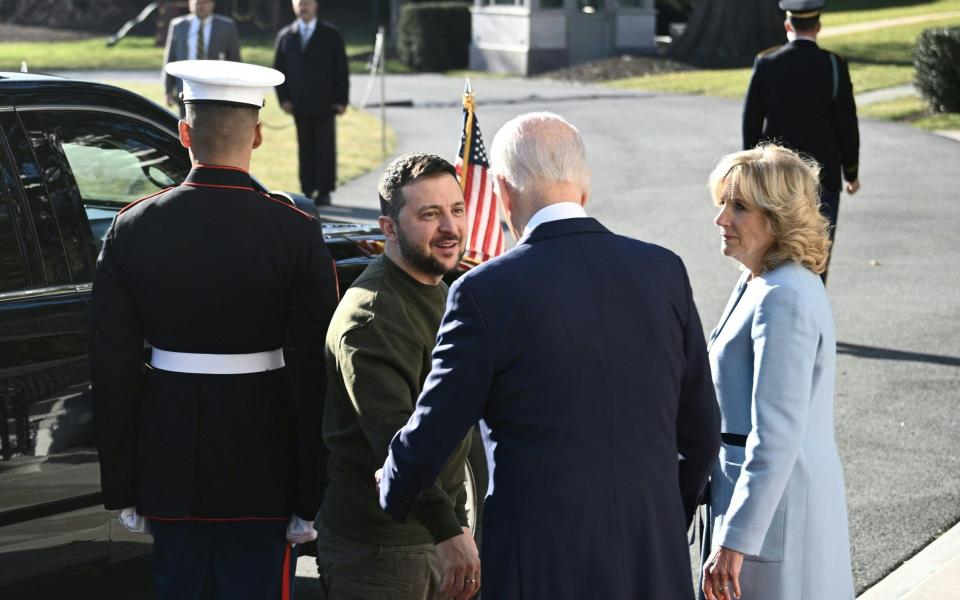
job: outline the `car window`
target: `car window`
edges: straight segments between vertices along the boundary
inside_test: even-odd
[[[71,277],[60,235],[60,230],[50,196],[47,192],[42,172],[34,157],[32,145],[16,114],[0,112],[0,126],[9,149],[11,185],[7,189],[10,194],[22,194],[24,213],[17,215],[20,232],[35,242],[35,250],[26,255],[31,265],[31,285],[54,285],[71,283]],[[14,202],[18,198],[9,198]]]
[[[117,204],[126,204],[180,183],[189,171],[190,165],[185,152],[170,135],[147,123],[118,114],[85,110],[64,112],[43,111],[35,113],[35,121],[41,130],[56,137],[73,173],[77,187],[84,202],[105,202]]]
[[[138,140],[129,138],[118,139],[110,134],[74,133],[73,137],[61,140],[62,148],[73,170],[81,196],[85,198],[127,203],[152,194],[176,184],[176,180],[163,167],[168,158]]]
[[[28,287],[28,277],[23,258],[21,254],[11,209],[8,199],[2,188],[0,188],[0,292],[22,289]],[[4,169],[3,165],[0,165],[0,169]]]

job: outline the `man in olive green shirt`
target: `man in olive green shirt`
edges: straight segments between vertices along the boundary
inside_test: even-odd
[[[448,292],[442,276],[457,267],[463,252],[466,235],[466,208],[453,166],[441,158],[424,154],[402,155],[387,167],[379,186],[381,209],[380,225],[385,237],[385,253],[370,265],[345,294],[334,315],[326,339],[328,383],[322,436],[330,452],[328,471],[330,479],[318,522],[318,565],[329,600],[345,598],[389,599],[402,592],[411,600],[432,600],[440,597],[467,600],[479,589],[480,567],[477,547],[466,525],[464,467],[470,439],[465,439],[450,457],[433,488],[423,492],[409,520],[400,524],[380,509],[374,473],[384,463],[391,438],[408,421],[431,365],[431,356]]]

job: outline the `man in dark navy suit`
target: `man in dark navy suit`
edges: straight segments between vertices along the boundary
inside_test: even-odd
[[[830,238],[834,241],[843,178],[848,195],[856,194],[860,187],[858,175],[859,135],[855,101],[847,63],[839,56],[820,48],[816,41],[820,28],[820,12],[825,0],[781,0],[780,7],[788,12],[785,26],[790,42],[784,46],[764,52],[756,60],[743,111],[743,149],[750,149],[765,141],[779,143],[815,159],[821,167],[820,180],[821,184],[820,209],[831,223]],[[821,276],[826,283],[826,270]]]
[[[276,38],[274,68],[287,75],[285,82],[276,89],[281,108],[287,113],[293,115],[297,132],[299,157],[299,174],[302,191],[319,206],[330,204],[330,195],[336,186],[337,170],[336,128],[335,117],[345,113],[349,99],[349,74],[345,48],[340,32],[330,24],[317,19],[317,0],[291,0],[297,20],[281,30]]]
[[[167,64],[167,72],[183,79],[186,116],[179,124],[181,141],[189,150],[194,167],[182,184],[130,205],[118,215],[108,233],[97,266],[92,303],[91,372],[104,504],[107,509],[121,510],[121,521],[127,529],[153,533],[155,596],[158,600],[232,598],[264,600],[287,599],[296,555],[289,544],[315,538],[312,523],[320,502],[322,447],[319,427],[325,390],[324,335],[338,298],[334,265],[315,220],[296,208],[255,191],[248,171],[252,150],[262,142],[258,113],[266,88],[283,80],[273,69],[228,62],[183,61]],[[287,369],[283,348],[295,350],[299,369]],[[144,367],[144,342],[153,346],[148,367]]]
[[[380,504],[394,517],[403,520],[422,490],[432,485],[444,461],[472,424],[482,419],[491,477],[484,513],[481,557],[483,596],[499,600],[521,599],[690,600],[693,596],[686,531],[720,446],[719,417],[708,365],[703,331],[682,260],[669,250],[614,234],[584,212],[590,177],[581,136],[573,126],[551,113],[531,113],[508,122],[495,137],[491,155],[499,195],[518,245],[506,254],[468,272],[452,286],[433,357],[433,367],[409,422],[393,439],[382,473]]]

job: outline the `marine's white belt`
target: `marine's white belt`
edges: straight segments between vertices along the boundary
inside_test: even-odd
[[[150,364],[156,368],[166,371],[195,374],[227,375],[257,373],[279,369],[285,366],[282,349],[261,352],[244,354],[207,354],[172,352],[153,347]]]

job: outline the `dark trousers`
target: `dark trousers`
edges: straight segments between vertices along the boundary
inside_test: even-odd
[[[302,191],[306,195],[322,202],[325,197],[329,203],[329,194],[336,188],[336,128],[335,115],[294,115],[297,132],[299,157],[299,175]]]
[[[828,191],[822,189],[820,195],[820,212],[829,220],[830,224],[829,234],[831,243],[834,241],[835,237],[840,200],[840,191]],[[823,283],[826,284],[828,271],[826,269],[821,275]],[[829,264],[833,249],[832,243],[827,260],[827,267],[829,270]]]
[[[296,568],[296,550],[286,543],[286,521],[207,522],[193,521],[179,521],[173,522],[149,520],[154,539],[153,564],[156,600],[212,600],[216,599],[287,600],[293,596],[293,584]],[[285,588],[288,592],[287,596],[282,595]]]

